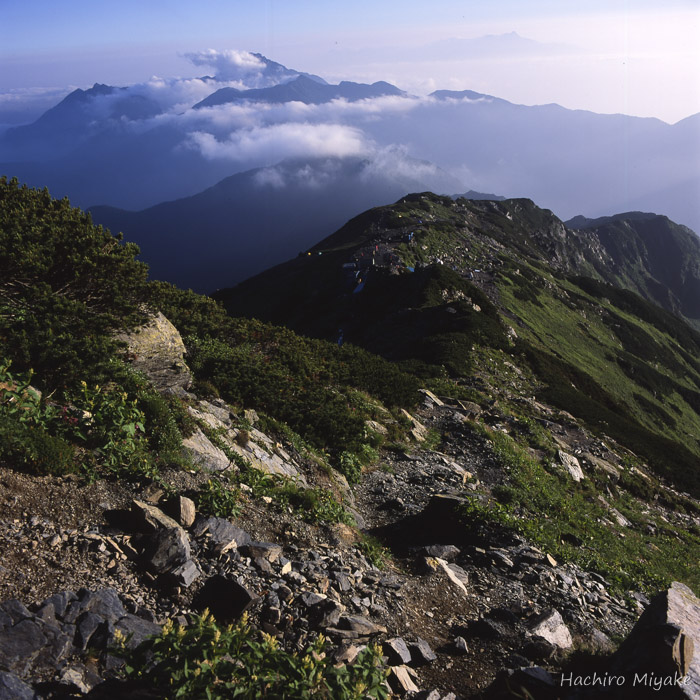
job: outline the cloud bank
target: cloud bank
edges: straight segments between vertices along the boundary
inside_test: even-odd
[[[371,146],[364,134],[359,129],[339,124],[281,123],[267,126],[263,125],[234,131],[222,142],[210,133],[199,131],[190,134],[190,142],[206,159],[227,159],[233,161],[269,163],[292,157],[316,158],[321,157],[345,157],[367,155],[371,150]]]
[[[245,83],[252,78],[259,77],[267,66],[261,59],[250,52],[233,50],[220,50],[209,49],[204,51],[185,53],[184,56],[196,66],[205,66],[214,68],[217,79],[223,81],[239,81]]]

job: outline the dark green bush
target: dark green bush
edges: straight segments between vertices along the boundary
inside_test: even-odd
[[[134,324],[140,319],[140,305],[144,296],[147,267],[134,259],[139,249],[133,244],[123,245],[107,231],[93,225],[90,216],[71,206],[67,200],[53,200],[46,189],[41,191],[20,187],[16,179],[0,177],[0,349],[19,371],[35,369],[41,388],[73,387],[81,378],[90,377],[92,381],[101,381],[109,373],[109,361],[118,346],[111,336],[113,330]]]
[[[74,446],[59,437],[53,436],[41,427],[27,424],[10,417],[0,415],[0,465],[34,474],[51,474],[60,475],[76,471],[78,460]]]
[[[141,393],[138,397],[138,405],[144,415],[144,423],[149,447],[159,461],[166,464],[180,464],[182,460],[182,442],[183,436],[178,425],[177,398],[168,399],[152,390]]]

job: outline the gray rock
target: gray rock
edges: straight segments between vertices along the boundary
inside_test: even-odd
[[[35,655],[47,645],[48,641],[42,630],[42,626],[30,618],[18,622],[12,627],[8,627],[0,632],[0,659],[3,666],[11,670],[23,673],[29,668]]]
[[[403,638],[397,637],[385,641],[382,646],[383,653],[386,657],[390,666],[397,666],[407,664],[411,662],[411,654],[407,645]]]
[[[511,683],[519,685],[523,688],[532,693],[532,697],[541,697],[539,693],[545,692],[550,689],[555,688],[556,684],[552,675],[546,669],[536,666],[515,670],[510,676]]]
[[[264,574],[273,574],[274,570],[272,566],[268,560],[261,557],[257,557],[253,559],[253,564],[258,571]]]
[[[654,597],[614,657],[611,672],[631,677],[637,673],[641,676],[664,678],[685,677],[685,684],[663,688],[665,698],[700,698],[700,601],[686,585],[674,581],[670,588]],[[653,688],[639,685],[640,697],[647,697],[640,692],[648,690],[650,698],[654,693]]]
[[[416,666],[418,666],[434,662],[437,658],[427,641],[421,638],[417,638],[416,642],[412,642],[407,645],[411,653],[411,663]]]
[[[100,616],[88,610],[83,612],[76,622],[76,633],[74,639],[74,645],[81,650],[85,650],[89,646],[91,638],[98,628],[105,620]]]
[[[178,524],[185,528],[190,528],[194,523],[196,515],[196,508],[194,503],[191,499],[184,496],[178,496],[168,502],[167,507],[167,511]]]
[[[466,595],[469,595],[466,587],[468,584],[468,577],[466,572],[460,567],[454,564],[449,563],[443,559],[439,558],[435,558],[439,568],[445,573],[450,581]]]
[[[198,404],[200,409],[213,415],[220,421],[227,426],[231,426],[231,414],[228,405],[221,399],[216,399],[212,402],[201,399]]]
[[[276,562],[282,554],[282,547],[276,544],[264,542],[251,542],[248,544],[239,545],[241,555],[250,557],[251,559],[262,558],[272,563]]]
[[[260,599],[253,592],[233,579],[217,574],[208,579],[195,598],[195,607],[199,610],[209,609],[212,614],[218,622],[227,623],[237,619]]]
[[[178,526],[176,528],[165,530],[158,530],[147,537],[144,550],[144,557],[147,566],[153,573],[162,574],[170,572],[177,567],[186,563],[191,558],[191,550],[188,536],[182,528]]]
[[[216,517],[198,519],[193,530],[195,536],[199,536],[207,532],[209,533],[211,543],[218,553],[223,553],[231,549],[243,546],[251,543],[251,539],[250,535],[240,528],[236,527],[229,521],[225,519]]]
[[[490,550],[489,554],[491,557],[493,562],[499,567],[508,569],[514,567],[514,561],[505,554],[497,550]]]
[[[563,620],[560,613],[554,609],[550,609],[544,613],[535,617],[528,622],[526,626],[530,635],[542,637],[552,644],[562,649],[569,649],[573,644],[570,632]]]
[[[413,700],[441,700],[442,696],[438,690],[435,689],[431,690],[424,690],[419,692],[413,696]]]
[[[21,619],[16,625],[0,630],[0,664],[7,670],[23,675],[34,666],[52,665],[54,661],[64,658],[69,652],[72,646],[71,639],[58,628],[48,625],[39,619]]]
[[[60,674],[60,681],[61,685],[67,686],[70,692],[85,694],[90,692],[102,679],[82,664],[78,663],[73,663],[62,670]]]
[[[558,450],[558,458],[562,466],[566,469],[573,479],[574,481],[578,482],[585,478],[581,467],[579,461],[576,457],[561,450]]]
[[[311,607],[316,605],[321,602],[327,599],[327,596],[313,592],[309,592],[307,591],[299,596],[299,600],[307,607]]]
[[[90,591],[83,588],[79,593],[79,598],[70,604],[64,616],[64,621],[73,624],[84,611],[90,611],[109,621],[115,622],[127,613],[118,595],[114,589],[103,589],[96,591]]]
[[[377,624],[366,618],[352,615],[354,616],[344,616],[339,619],[339,628],[355,632],[360,636],[371,636],[379,634],[385,634],[387,630],[384,626]]]
[[[530,661],[537,662],[541,662],[549,660],[555,654],[557,647],[545,638],[536,636],[525,642],[520,652]]]
[[[391,669],[388,681],[391,688],[397,693],[402,696],[411,693],[415,693],[419,691],[418,687],[411,676],[411,669],[406,666],[394,666]]]
[[[208,471],[223,471],[227,469],[231,466],[231,462],[224,452],[213,444],[205,435],[200,428],[196,428],[193,434],[183,440],[183,450],[185,454],[192,462],[195,467]]]
[[[131,510],[134,520],[134,528],[146,532],[154,532],[161,529],[175,529],[180,527],[179,523],[155,506],[138,500],[133,500]]]
[[[0,700],[37,700],[38,697],[32,688],[15,675],[11,673],[0,671]]]
[[[15,599],[10,599],[0,604],[0,628],[13,625],[24,619],[31,618],[32,615],[28,609],[19,601]]]
[[[460,553],[460,549],[454,545],[435,544],[423,547],[418,550],[418,554],[425,556],[439,558],[449,562],[456,558]]]
[[[176,584],[187,588],[202,574],[193,559],[189,559],[189,560],[173,569],[171,574]]]
[[[352,664],[362,650],[366,648],[365,646],[352,644],[341,646],[334,655],[334,659],[335,663],[346,664]]]
[[[604,633],[597,628],[593,628],[588,636],[588,644],[593,651],[604,654],[614,652],[615,646],[611,639]]]
[[[453,641],[456,651],[461,654],[465,654],[469,652],[468,647],[466,640],[461,636],[457,636]]]
[[[341,614],[345,611],[345,607],[339,602],[327,598],[318,602],[310,607],[308,613],[309,622],[314,628],[323,629],[336,626],[339,622]]]
[[[77,600],[76,594],[71,591],[64,591],[51,596],[44,601],[37,610],[36,615],[47,621],[51,621],[62,618],[71,602]]]
[[[421,389],[418,391],[424,395],[424,399],[427,405],[431,406],[441,407],[445,405],[434,393],[427,389]]]
[[[146,639],[160,633],[161,629],[160,625],[154,623],[132,614],[127,614],[116,623],[115,630],[120,632],[126,639],[126,645],[128,649],[133,649]]]

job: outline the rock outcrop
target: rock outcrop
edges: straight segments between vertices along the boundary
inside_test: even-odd
[[[126,344],[126,354],[135,369],[142,371],[160,392],[188,390],[192,382],[192,376],[184,360],[186,352],[184,343],[177,329],[162,313],[158,311],[148,322],[131,332],[118,334],[117,339]]]
[[[610,673],[626,677],[624,697],[660,697],[659,688],[663,691],[663,698],[684,698],[696,700],[700,697],[700,601],[686,585],[675,581],[671,587],[654,598],[614,657]]]

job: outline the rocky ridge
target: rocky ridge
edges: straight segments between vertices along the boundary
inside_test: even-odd
[[[119,631],[135,645],[170,618],[186,626],[196,613],[208,608],[223,623],[248,613],[255,626],[278,638],[289,649],[301,649],[320,632],[328,637],[338,663],[351,663],[364,644],[381,643],[393,693],[433,699],[499,694],[508,682],[530,689],[536,698],[561,696],[574,649],[604,655],[594,668],[623,668],[627,677],[636,670],[631,636],[611,662],[605,658],[647,609],[637,626],[664,651],[690,683],[673,689],[697,698],[697,600],[687,588],[676,586],[653,606],[641,592],[622,597],[604,577],[569,563],[561,563],[520,536],[492,525],[465,534],[455,516],[468,494],[486,494],[502,480],[502,467],[477,436],[463,427],[476,416],[497,429],[508,419],[495,408],[447,400],[425,391],[425,402],[412,418],[414,442],[409,451],[388,451],[352,492],[339,476],[323,485],[343,494],[360,527],[380,538],[393,552],[382,569],[371,562],[357,530],[342,523],[309,525],[292,510],[242,487],[245,508],[234,520],[202,514],[186,496],[169,497],[160,486],[139,488],[104,482],[84,486],[73,477],[34,477],[5,470],[0,481],[2,563],[0,578],[0,698],[114,697],[127,690],[112,678],[121,663],[110,649]],[[321,477],[311,462],[290,445],[281,445],[254,427],[243,438],[231,422],[232,408],[221,401],[204,401],[188,394],[198,429],[184,446],[199,469],[164,473],[164,481],[181,495],[219,474],[240,469],[230,450],[262,471],[293,478],[300,484],[318,484]],[[559,439],[562,470],[576,461],[583,470],[598,469],[615,478],[614,445],[600,443],[580,427],[548,418]],[[174,382],[159,388],[187,394],[180,370]],[[439,451],[424,444],[432,432],[441,436]],[[678,629],[667,644],[669,625]],[[222,439],[229,450],[216,446]]]

